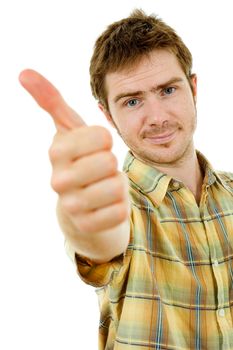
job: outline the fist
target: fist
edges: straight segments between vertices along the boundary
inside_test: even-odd
[[[51,183],[52,187],[59,195],[60,208],[70,219],[78,232],[85,233],[94,233],[109,229],[125,221],[129,213],[128,186],[128,181],[126,177],[117,170],[117,162],[116,158],[111,151],[112,145],[112,139],[111,135],[107,129],[99,126],[83,126],[64,133],[58,132],[55,136],[49,152],[50,159],[52,164],[52,176]]]

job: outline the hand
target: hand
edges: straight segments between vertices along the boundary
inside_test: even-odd
[[[126,220],[129,214],[128,184],[126,178],[117,169],[117,160],[111,151],[112,145],[112,138],[108,130],[99,126],[87,126],[80,116],[70,107],[66,103],[59,92],[51,83],[38,73],[32,70],[25,70],[20,75],[19,79],[24,88],[28,91],[41,107],[51,115],[54,121],[57,131],[49,152],[53,170],[51,183],[54,190],[58,193],[60,205],[65,214],[72,222],[78,232],[87,234],[91,234],[112,228],[120,224]]]

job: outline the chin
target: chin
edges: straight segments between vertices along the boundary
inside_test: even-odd
[[[133,151],[136,157],[137,157],[145,162],[152,164],[173,164],[179,162],[193,152],[193,144],[189,142],[188,146],[187,144],[182,146],[183,147],[175,147],[175,145],[172,145],[166,144],[154,147],[151,147],[150,150],[143,150],[141,149],[138,153],[137,151]]]

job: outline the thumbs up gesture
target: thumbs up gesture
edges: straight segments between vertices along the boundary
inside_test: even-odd
[[[81,254],[97,262],[104,262],[120,254],[126,249],[129,239],[129,205],[128,184],[124,175],[117,170],[117,161],[111,150],[112,146],[112,136],[106,128],[98,126],[87,126],[83,120],[65,101],[57,89],[46,79],[38,73],[32,70],[24,70],[19,77],[20,83],[32,96],[40,106],[51,115],[55,124],[57,131],[49,151],[52,168],[51,186],[59,194],[59,220],[67,240],[70,241],[77,253]]]

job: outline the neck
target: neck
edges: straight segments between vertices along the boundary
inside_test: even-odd
[[[172,163],[165,164],[148,162],[147,164],[153,167],[179,181],[183,183],[193,194],[198,204],[200,203],[201,193],[203,181],[203,176],[202,172],[197,156],[197,155],[194,147],[192,143],[184,156],[180,159]]]
[[[201,196],[201,192],[203,180],[203,176],[202,172],[195,150],[188,156],[184,158],[178,163],[171,166],[156,165],[157,169],[167,174],[177,180],[182,182],[193,194],[195,198],[197,203],[199,204]]]

